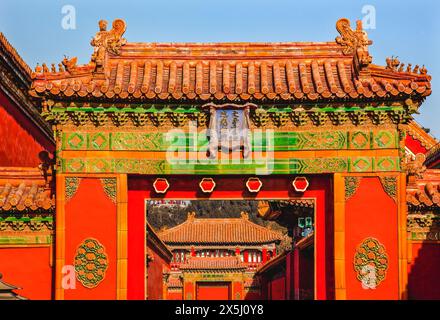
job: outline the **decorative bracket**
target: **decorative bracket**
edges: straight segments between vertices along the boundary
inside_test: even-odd
[[[73,198],[79,187],[81,180],[80,178],[76,177],[66,177],[65,180],[65,201],[67,202],[71,199]]]
[[[355,193],[359,186],[362,178],[357,176],[348,176],[346,177],[345,178],[345,199],[346,201],[350,199]]]
[[[114,203],[118,202],[117,201],[117,183],[116,178],[101,178],[100,180],[103,187],[105,193],[110,200]]]
[[[380,180],[383,188],[386,193],[396,202],[397,202],[397,177],[393,176],[386,176],[384,177],[380,177]]]

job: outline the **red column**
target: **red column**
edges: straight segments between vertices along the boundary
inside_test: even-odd
[[[129,275],[127,278],[127,300],[140,300],[145,299],[145,290],[144,286],[145,276],[145,247],[144,243],[146,238],[145,234],[146,230],[145,225],[145,196],[142,191],[130,190],[128,192],[128,241],[130,244],[128,247],[127,272]]]
[[[285,296],[286,300],[291,300],[292,298],[292,292],[291,294],[293,281],[292,276],[292,266],[293,268],[292,261],[292,251],[290,251],[286,256],[286,272],[285,270],[286,276],[286,288]]]
[[[273,252],[273,257],[277,256],[276,255],[276,248],[274,248],[272,252]]]
[[[244,262],[246,262],[247,264],[248,260],[248,252],[246,249],[243,253],[244,255]]]
[[[295,300],[299,300],[300,296],[299,297],[300,285],[300,279],[299,260],[299,249],[297,248],[295,248],[293,252],[293,276],[294,278],[293,282],[294,288],[294,298]]]
[[[262,252],[262,260],[263,264],[266,263],[267,259],[267,248],[265,247],[263,247]]]
[[[196,255],[194,247],[191,247],[191,256],[193,257],[197,256]]]
[[[235,253],[238,257],[240,254],[240,249],[238,246],[235,251]]]

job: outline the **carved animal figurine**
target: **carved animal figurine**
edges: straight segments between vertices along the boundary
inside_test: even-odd
[[[64,72],[65,71],[64,67],[62,63],[60,63],[58,64],[59,72]]]
[[[411,70],[412,64],[408,64],[406,70],[406,72],[411,72]]]
[[[107,26],[108,22],[105,20],[100,20],[98,23],[99,27],[99,31],[96,34],[94,38],[92,38],[91,43],[92,46],[95,47],[99,47],[104,45],[105,35],[106,37],[107,31]]]
[[[57,72],[56,69],[55,65],[53,62],[51,65],[51,71],[52,73],[56,73]]]
[[[409,156],[406,157],[405,171],[406,171],[408,178],[408,183],[413,182],[414,182],[414,179],[410,179],[415,177],[418,178],[422,178],[423,174],[426,170],[426,166],[424,166],[424,163],[426,159],[425,155],[421,153],[419,153],[415,155],[414,159]]]
[[[403,72],[403,69],[405,65],[404,63],[401,63],[398,69],[398,72]]]
[[[101,72],[103,70],[103,66],[106,52],[118,55],[120,50],[121,46],[125,45],[126,41],[122,36],[125,32],[126,28],[126,22],[120,19],[117,19],[113,21],[111,30],[107,31],[107,21],[103,20],[99,20],[99,30],[96,34],[91,41],[91,45],[94,47],[94,51],[92,55],[91,61],[95,64],[95,71]]]
[[[427,70],[424,64],[420,70],[420,74],[427,74]]]
[[[43,62],[42,66],[44,74],[45,73],[49,73],[49,70],[45,62],[44,64]]]
[[[64,66],[66,70],[66,71],[71,72],[75,71],[77,62],[77,57],[72,57],[74,58],[70,59],[69,58],[65,56],[65,57],[62,61],[62,63]]]
[[[419,65],[416,65],[413,71],[413,73],[418,73],[419,71]]]
[[[390,57],[386,58],[386,60],[387,68],[392,70],[395,71],[400,64],[400,62],[397,57],[392,56],[390,59]]]
[[[347,18],[343,18],[338,20],[336,24],[336,28],[341,36],[336,37],[336,42],[344,47],[343,53],[346,55],[351,54],[355,52],[357,48],[361,48],[367,52],[367,46],[372,43],[368,38],[367,34],[362,28],[362,22],[357,20],[356,26],[356,30],[351,30],[350,22]]]

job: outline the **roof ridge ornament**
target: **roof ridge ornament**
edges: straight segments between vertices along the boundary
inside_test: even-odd
[[[91,44],[94,48],[94,51],[92,55],[91,62],[95,64],[95,72],[103,72],[106,53],[110,53],[116,55],[120,55],[120,48],[127,43],[126,39],[122,37],[126,30],[126,24],[124,20],[120,19],[115,19],[112,24],[112,29],[107,32],[107,24],[108,24],[106,20],[100,20],[98,24],[99,24],[99,30],[91,40]]]
[[[404,72],[405,64],[406,63],[401,63],[398,59],[398,57],[391,56],[386,58],[386,69],[391,69],[389,70],[400,72]],[[424,64],[421,68],[419,65],[415,65],[415,66],[412,70],[412,64],[408,62],[405,72],[410,73],[425,75],[427,74],[427,69]]]
[[[349,19],[345,18],[340,18],[336,23],[336,28],[340,35],[335,39],[337,43],[344,47],[343,52],[346,55],[350,55],[355,53],[358,48],[368,51],[368,45],[372,45],[372,41],[368,39],[368,35],[366,31],[362,27],[362,21],[357,19],[356,24],[356,30],[351,29],[350,23]]]
[[[193,210],[192,212],[188,212],[187,216],[187,220],[190,221],[194,221],[195,219],[196,214]]]
[[[345,18],[340,18],[336,23],[336,28],[341,36],[336,37],[335,41],[343,47],[343,55],[354,55],[355,65],[356,69],[358,69],[359,74],[362,75],[365,73],[365,69],[372,63],[372,57],[368,51],[368,46],[372,44],[372,41],[368,39],[368,33],[363,29],[361,20],[356,20],[356,30],[352,30],[349,19]]]
[[[77,57],[70,58],[66,56],[64,56],[64,58],[61,63],[64,68],[64,70],[72,74],[75,73],[75,72],[77,68]],[[62,70],[60,66],[60,73],[61,71]]]
[[[249,214],[247,212],[243,211],[239,214],[241,214],[241,218],[245,220],[249,220]]]
[[[415,187],[416,185],[416,180],[418,179],[422,179],[424,173],[427,169],[425,165],[424,165],[426,158],[425,154],[419,153],[418,152],[415,156],[407,155],[404,159],[404,161],[403,168],[407,175],[407,186],[410,187]]]

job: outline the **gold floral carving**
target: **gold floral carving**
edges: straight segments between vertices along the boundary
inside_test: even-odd
[[[65,201],[68,202],[76,193],[79,187],[81,179],[77,177],[66,177],[65,182]]]
[[[380,177],[380,180],[383,188],[386,193],[396,202],[397,202],[397,177],[393,176],[383,176],[385,177]]]
[[[103,178],[101,179],[100,180],[102,185],[105,193],[110,200],[114,203],[118,202],[117,201],[117,195],[116,197],[117,189],[117,183],[115,178]]]
[[[108,268],[108,258],[103,245],[98,240],[91,238],[87,238],[78,246],[74,261],[74,265],[77,279],[85,288],[93,288],[99,285],[104,280],[106,272]]]
[[[346,201],[352,197],[355,193],[360,184],[361,178],[362,177],[349,176],[347,177],[345,177],[345,199]]]
[[[362,284],[363,289],[376,289],[379,284],[386,278],[386,274],[388,267],[388,257],[384,245],[380,243],[377,239],[370,237],[365,239],[358,245],[354,258],[354,268],[356,272],[357,278]]]

